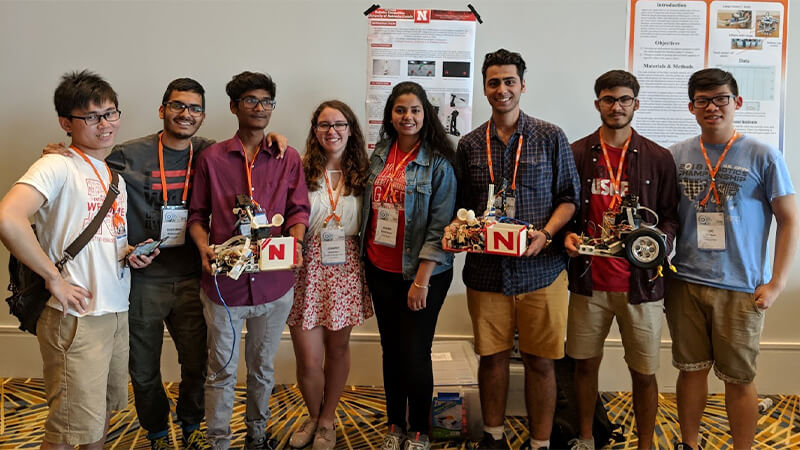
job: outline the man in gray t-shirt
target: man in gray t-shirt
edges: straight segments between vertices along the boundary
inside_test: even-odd
[[[677,169],[680,198],[678,209],[680,226],[676,241],[676,256],[673,261],[678,272],[669,279],[665,299],[667,319],[673,342],[673,363],[680,371],[677,383],[677,399],[682,442],[676,448],[698,448],[700,422],[707,398],[707,377],[712,365],[716,374],[725,384],[725,397],[734,448],[751,448],[754,439],[758,410],[755,384],[756,362],[765,311],[772,306],[786,284],[800,231],[794,190],[782,155],[776,150],[747,136],[740,135],[734,128],[734,114],[742,105],[736,81],[731,74],[719,69],[704,69],[693,74],[689,81],[689,107],[701,128],[701,135],[671,146]],[[773,215],[777,225],[773,272],[769,270],[767,240]]]

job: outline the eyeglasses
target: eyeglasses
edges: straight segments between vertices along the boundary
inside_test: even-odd
[[[629,107],[633,104],[636,99],[636,97],[626,95],[621,97],[605,96],[598,99],[598,100],[603,106],[608,108],[613,107],[615,103],[619,103],[623,107]]]
[[[725,106],[729,104],[731,99],[736,97],[730,93],[726,95],[720,95],[709,98],[705,97],[698,97],[691,100],[693,107],[698,108],[704,108],[708,107],[711,102],[716,106],[720,107]]]
[[[102,114],[91,114],[84,116],[70,115],[65,117],[72,119],[82,119],[88,125],[96,125],[100,123],[103,118],[108,122],[115,122],[119,120],[122,112],[118,109]]]
[[[316,125],[316,129],[323,132],[328,132],[332,127],[335,131],[342,132],[348,128],[349,124],[348,122],[337,122],[333,123],[325,122],[321,122]]]
[[[197,105],[187,105],[181,102],[176,101],[164,102],[163,106],[167,107],[173,112],[180,114],[185,110],[188,110],[191,115],[197,116],[204,113],[204,107]]]
[[[250,96],[235,100],[238,102],[242,102],[247,109],[254,109],[260,104],[265,110],[270,111],[275,109],[276,105],[276,100],[269,98],[259,99],[255,97]]]

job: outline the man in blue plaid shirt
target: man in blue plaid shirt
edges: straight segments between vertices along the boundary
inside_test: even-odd
[[[529,245],[521,258],[471,253],[467,255],[463,275],[475,338],[475,350],[480,355],[479,378],[480,395],[485,434],[475,448],[509,448],[502,434],[509,376],[509,363],[515,332],[519,331],[519,345],[526,371],[526,405],[537,405],[529,414],[531,437],[528,448],[548,448],[556,397],[556,386],[553,360],[563,357],[568,304],[566,265],[567,258],[562,245],[550,244],[554,237],[573,216],[579,197],[580,186],[572,152],[567,138],[559,127],[524,114],[519,107],[520,96],[525,90],[525,63],[520,54],[501,49],[486,55],[482,69],[484,92],[492,108],[492,118],[462,138],[458,144],[457,165],[459,181],[458,206],[483,213],[487,205],[490,184],[493,188],[496,211],[534,226],[528,233]]]

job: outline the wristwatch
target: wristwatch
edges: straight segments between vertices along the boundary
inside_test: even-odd
[[[552,238],[551,234],[545,229],[543,227],[540,231],[544,234],[546,238],[546,242],[545,243],[544,248],[548,247],[552,242]]]

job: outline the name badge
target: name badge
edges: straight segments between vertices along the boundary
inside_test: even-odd
[[[186,225],[188,218],[188,209],[183,206],[168,206],[166,205],[161,207],[161,224],[160,239],[163,241],[160,247],[173,247],[185,245]]]
[[[504,207],[504,215],[509,218],[515,218],[515,198],[513,192],[510,192],[508,196],[505,198]]]
[[[720,212],[697,212],[697,244],[699,249],[704,250],[726,250],[725,242],[724,213]]]
[[[344,264],[346,260],[346,250],[345,231],[340,227],[325,227],[320,231],[321,249],[321,257],[323,265],[337,265]]]
[[[377,211],[378,217],[375,233],[374,243],[385,246],[394,248],[396,245],[399,217],[399,213],[396,207],[390,206],[380,206]]]

